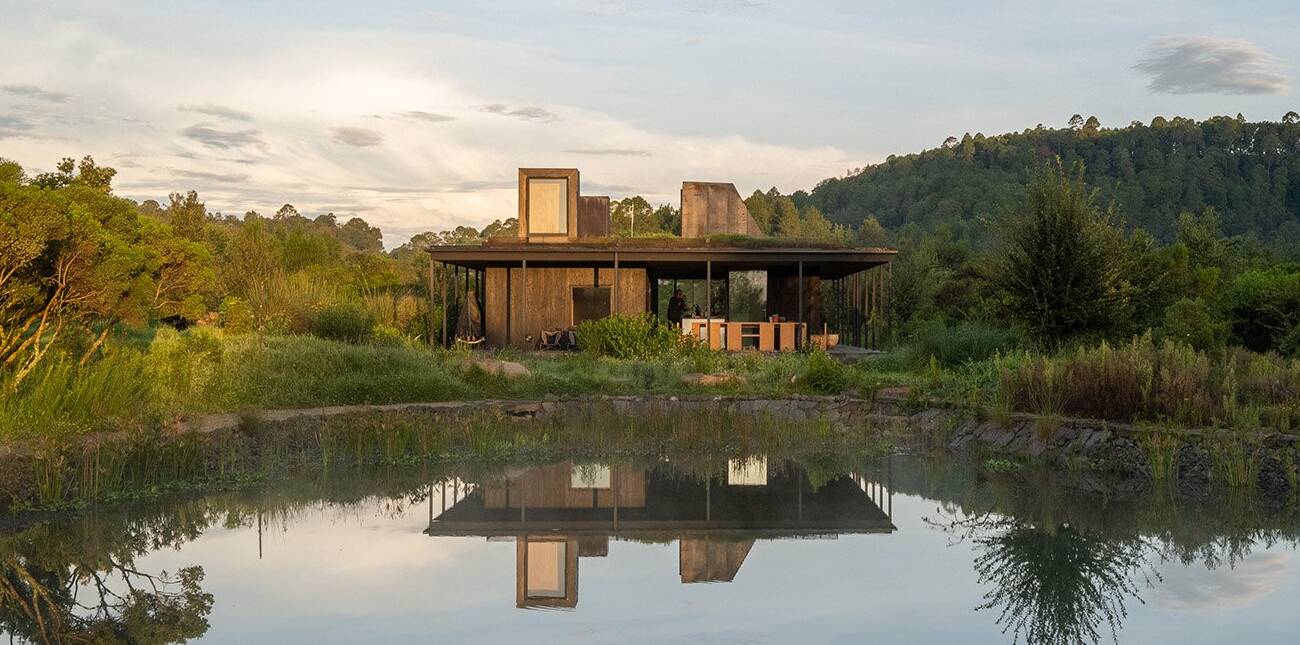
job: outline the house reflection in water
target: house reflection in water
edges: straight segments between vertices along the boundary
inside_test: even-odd
[[[732,582],[756,541],[796,537],[830,538],[846,533],[888,533],[897,530],[891,522],[892,494],[879,482],[888,476],[840,475],[814,489],[804,471],[791,463],[768,464],[766,458],[731,461],[725,474],[696,479],[661,468],[648,471],[624,465],[615,466],[560,464],[510,472],[503,478],[476,485],[457,481],[443,485],[443,511],[434,518],[431,497],[430,525],[426,532],[430,536],[482,536],[492,539],[513,539],[516,544],[516,606],[521,607],[573,607],[577,606],[579,558],[607,556],[609,539],[666,541],[676,539],[679,544],[679,574],[682,583]],[[446,492],[454,492],[448,506]]]

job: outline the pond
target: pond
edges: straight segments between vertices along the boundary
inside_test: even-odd
[[[1300,578],[1295,551],[1300,524],[1292,507],[1266,507],[1252,497],[1224,495],[1187,503],[1164,491],[1099,496],[1027,468],[995,475],[957,460],[896,456],[863,458],[860,465],[754,456],[680,464],[661,459],[367,470],[282,481],[267,487],[90,511],[71,518],[11,529],[0,538],[0,634],[22,641],[52,640],[244,643],[466,642],[471,643],[761,643],[873,641],[897,643],[1148,643],[1295,642]]]

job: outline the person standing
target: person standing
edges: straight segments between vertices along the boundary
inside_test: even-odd
[[[675,326],[680,327],[683,319],[683,315],[686,307],[686,303],[683,292],[677,288],[669,301],[667,311],[667,318],[669,322]]]

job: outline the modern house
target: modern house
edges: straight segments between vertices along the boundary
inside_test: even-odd
[[[491,346],[536,347],[544,332],[574,328],[583,321],[610,315],[652,313],[664,318],[671,293],[680,288],[688,297],[687,332],[706,338],[715,349],[789,350],[824,330],[840,335],[841,342],[873,346],[883,331],[883,308],[889,264],[896,251],[878,248],[853,248],[763,237],[733,183],[684,182],[681,189],[681,237],[611,237],[609,197],[581,195],[579,170],[570,168],[521,168],[518,172],[518,235],[514,238],[492,238],[482,245],[430,247],[430,294],[443,303],[472,301],[482,313],[479,334]],[[442,328],[431,330],[431,342],[451,343],[456,322],[443,320]]]
[[[625,465],[616,466],[560,464],[508,472],[502,477],[475,484],[457,481],[449,501],[446,484],[442,485],[442,510],[436,514],[431,488],[428,536],[480,536],[492,541],[513,540],[516,547],[516,607],[572,608],[578,604],[579,558],[608,557],[610,539],[657,542],[678,541],[680,583],[733,582],[754,545],[767,540],[832,538],[844,534],[887,534],[898,530],[892,523],[892,492],[883,482],[889,481],[888,461],[870,473],[841,475],[814,487],[806,472],[789,461],[769,465],[766,458],[730,460],[726,471],[698,479],[662,467],[644,470]]]

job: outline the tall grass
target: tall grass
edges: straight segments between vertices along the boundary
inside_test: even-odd
[[[1300,426],[1300,361],[1235,349],[1209,354],[1169,341],[1157,345],[1146,335],[1120,347],[1104,343],[1091,347],[1082,347],[1054,356],[1014,354],[996,359],[999,391],[1019,410],[1073,415],[1112,420],[1169,422],[1185,426],[1217,426],[1248,429],[1267,428],[1286,430]]]
[[[927,364],[932,360],[943,367],[953,367],[986,360],[999,353],[1004,353],[1015,347],[1015,340],[1010,331],[974,322],[963,322],[950,327],[939,321],[934,321],[921,326],[916,332],[911,342],[910,351],[917,365]]]
[[[6,383],[0,385],[0,440],[21,441],[59,440],[86,432],[122,430],[140,426],[157,413],[158,409],[150,394],[147,361],[140,352],[122,348],[97,361],[81,367],[66,357],[51,361],[30,377],[15,391]]]

